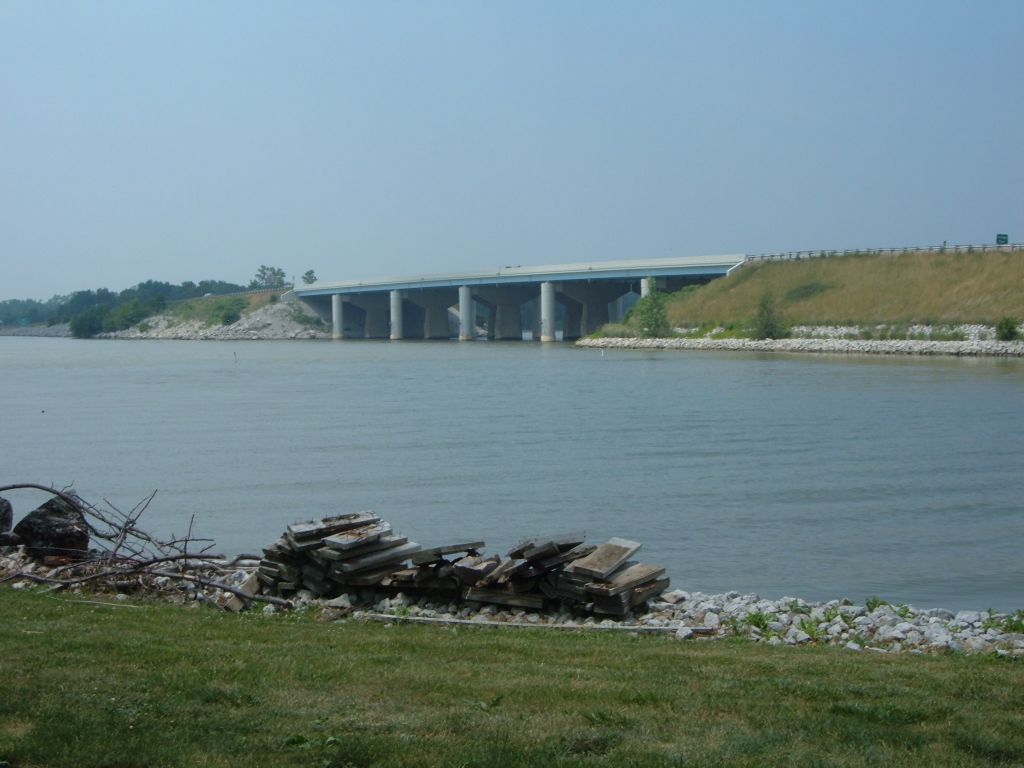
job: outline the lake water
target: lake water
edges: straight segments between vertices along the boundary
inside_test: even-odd
[[[417,342],[136,342],[0,337],[0,481],[73,485],[87,500],[129,508],[154,488],[160,493],[140,523],[157,534],[184,533],[194,514],[196,534],[214,538],[223,553],[254,552],[275,540],[288,522],[371,508],[424,546],[479,537],[502,553],[524,535],[584,529],[594,541],[617,535],[643,542],[642,560],[667,566],[674,585],[687,590],[756,592],[766,597],[863,598],[875,594],[924,607],[1017,609],[1024,604],[1024,361],[883,358],[584,350],[561,344]],[[8,494],[19,516],[46,497],[22,491]]]

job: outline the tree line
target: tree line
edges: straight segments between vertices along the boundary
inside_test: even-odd
[[[0,301],[0,326],[70,323],[71,334],[84,339],[103,332],[112,332],[128,328],[153,315],[163,312],[169,303],[212,295],[220,295],[252,290],[287,289],[284,269],[262,264],[248,286],[217,280],[185,281],[178,285],[151,279],[117,293],[106,288],[76,291],[67,295],[56,295],[45,301],[30,299],[12,299]],[[316,282],[314,270],[308,270],[302,277],[304,283]]]

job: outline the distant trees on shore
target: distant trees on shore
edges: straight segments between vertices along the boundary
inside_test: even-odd
[[[210,294],[214,295],[244,291],[245,286],[218,280],[186,281],[178,285],[152,280],[146,281],[117,293],[105,288],[78,291],[62,296],[55,296],[45,301],[15,299],[0,301],[0,325],[15,325],[71,323],[71,333],[77,337],[90,337],[99,333],[125,329],[152,315],[163,311],[169,302],[195,298]]]

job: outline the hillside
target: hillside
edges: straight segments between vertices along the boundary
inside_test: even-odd
[[[792,324],[823,325],[850,325],[880,323],[994,323],[1004,316],[1024,317],[1024,248],[1005,251],[919,252],[904,254],[863,254],[778,262],[754,262],[741,267],[730,276],[672,295],[667,302],[668,319],[675,328],[741,322],[753,317],[764,294],[770,294],[783,321]]]

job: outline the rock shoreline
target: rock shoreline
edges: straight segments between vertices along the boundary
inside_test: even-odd
[[[567,613],[546,614],[488,606],[482,608],[417,600],[402,594],[365,603],[363,607],[348,614],[354,619],[379,621],[390,616],[394,621],[427,620],[433,623],[526,626],[555,629],[659,631],[683,639],[741,637],[763,644],[795,646],[813,644],[839,646],[848,650],[890,654],[959,652],[967,654],[991,654],[1024,659],[1024,611],[1011,615],[992,612],[925,609],[879,601],[869,605],[856,605],[845,599],[813,604],[798,598],[762,599],[758,595],[733,592],[711,595],[674,589],[649,602],[647,611],[620,620],[577,617]],[[307,604],[321,603],[329,608],[332,601],[316,601],[309,595]]]
[[[874,340],[831,338],[797,338],[757,340],[748,339],[668,338],[590,338],[577,341],[576,346],[583,348],[610,349],[708,351],[884,355],[974,357],[1024,357],[1024,341],[967,340],[963,341],[903,340]]]

